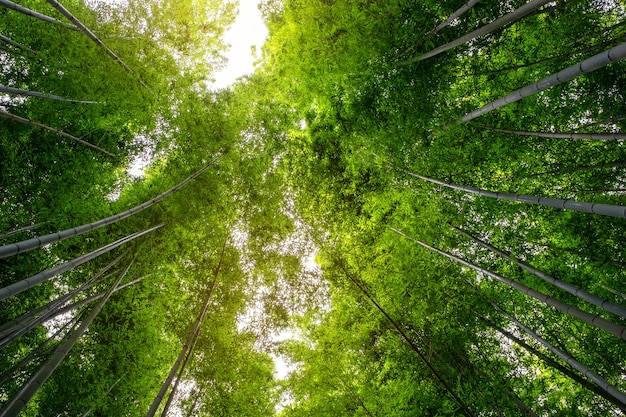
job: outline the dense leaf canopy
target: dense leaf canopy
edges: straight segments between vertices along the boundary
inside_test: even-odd
[[[93,322],[22,410],[25,416],[145,416],[152,404],[158,413],[189,416],[613,416],[626,414],[626,244],[626,147],[625,5],[617,0],[550,2],[540,1],[264,0],[258,5],[270,33],[253,74],[218,92],[209,88],[212,74],[224,64],[226,47],[220,38],[236,16],[237,4],[225,1],[159,0],[115,2],[68,0],[61,2],[102,44],[75,28],[50,2],[23,0],[18,5],[52,18],[44,21],[0,1],[0,246],[64,231],[143,206],[139,212],[93,230],[0,260],[0,287],[8,287],[104,247],[102,254],[20,292],[0,302],[0,416],[11,415],[7,408],[80,326],[100,301],[107,300]],[[120,287],[106,300],[105,293],[124,272]],[[148,164],[140,177],[132,176],[129,166]],[[176,191],[154,204],[148,203],[174,186]],[[176,186],[204,167],[208,167],[187,184]],[[105,246],[124,238],[118,248]]]

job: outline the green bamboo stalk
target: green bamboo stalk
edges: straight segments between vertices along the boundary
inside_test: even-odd
[[[74,103],[85,104],[102,104],[101,102],[93,101],[89,101],[77,100],[66,98],[61,96],[34,91],[21,89],[7,86],[0,84],[0,91],[8,94],[12,94],[26,96],[51,99],[54,100]]]
[[[593,382],[604,391],[619,401],[624,406],[626,406],[626,395],[599,375],[578,361],[572,356],[560,350],[542,338],[535,332],[513,317],[496,305],[492,303],[495,309],[502,314],[530,336],[536,341],[542,345]]]
[[[584,133],[542,132],[524,131],[518,130],[502,129],[493,127],[478,123],[472,123],[475,125],[484,129],[498,132],[507,133],[523,136],[531,136],[552,138],[571,139],[603,140],[626,140],[626,134],[622,133]]]
[[[417,46],[421,45],[427,39],[434,35],[442,29],[446,27],[456,19],[476,4],[480,0],[470,0],[465,4],[448,17],[448,18],[426,34],[417,42]]]
[[[44,271],[32,276],[0,289],[0,301],[20,293],[52,278],[60,274],[86,262],[97,257],[141,236],[151,232],[163,226],[163,223],[154,227],[135,233],[104,246],[94,251],[76,258],[57,267]]]
[[[599,316],[585,312],[575,307],[526,286],[462,259],[456,256],[431,246],[419,240],[414,238],[395,228],[389,228],[396,233],[418,244],[431,251],[444,256],[456,262],[490,277],[520,292],[538,300],[545,304],[584,322],[616,336],[626,341],[626,327],[607,320]]]
[[[519,20],[538,9],[540,7],[550,2],[550,0],[533,0],[514,11],[472,32],[453,41],[432,50],[417,57],[404,62],[400,65],[407,65],[411,63],[420,61],[434,56],[463,44],[471,40],[484,35],[505,25]]]
[[[461,117],[460,122],[466,122],[506,105],[520,100],[563,83],[570,81],[581,75],[592,72],[607,65],[621,60],[626,57],[626,43],[623,43],[610,49],[593,56],[579,63],[569,67],[541,80],[513,92],[505,96],[491,102]]]
[[[0,5],[5,7],[27,15],[46,22],[51,23],[70,29],[74,30],[77,29],[73,26],[55,19],[46,15],[40,13],[30,9],[17,4],[8,0],[0,0]]]
[[[551,276],[543,272],[524,262],[518,260],[506,253],[470,234],[462,229],[449,224],[450,227],[497,255],[514,263],[521,268],[529,272],[543,280],[570,294],[575,296],[587,302],[597,306],[608,312],[612,313],[626,319],[626,308],[603,299],[595,295],[591,294],[576,286]]]
[[[74,345],[83,334],[108,300],[110,296],[131,267],[131,263],[110,288],[99,304],[95,307],[64,344],[59,347],[52,356],[50,360],[40,368],[0,410],[0,417],[12,417],[18,415],[46,381],[66,356]]]
[[[495,192],[474,187],[464,186],[439,180],[421,175],[408,171],[403,171],[407,174],[420,179],[449,188],[458,190],[482,196],[496,199],[514,201],[562,209],[570,210],[616,217],[626,218],[626,207],[606,204],[583,202],[579,202],[571,200],[532,196],[519,194]]]
[[[87,224],[55,233],[14,243],[8,245],[0,246],[0,259],[22,253],[75,236],[109,225],[126,218],[143,210],[159,202],[179,189],[200,175],[216,162],[222,155],[218,155],[204,167],[199,170],[167,191],[148,201],[121,213]]]
[[[0,110],[0,116],[19,122],[45,130],[52,132],[82,144],[91,148],[99,151],[109,156],[116,158],[116,155],[105,150],[84,140],[77,137],[51,127],[42,124],[13,114],[2,110]]]

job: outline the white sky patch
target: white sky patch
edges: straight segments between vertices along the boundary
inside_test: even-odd
[[[233,25],[225,34],[223,41],[231,47],[226,55],[228,62],[226,67],[214,74],[215,80],[211,87],[215,89],[220,89],[225,88],[232,84],[238,77],[252,73],[254,69],[254,63],[257,58],[251,51],[254,46],[259,54],[260,49],[266,39],[268,32],[258,8],[259,0],[239,0],[238,15]]]

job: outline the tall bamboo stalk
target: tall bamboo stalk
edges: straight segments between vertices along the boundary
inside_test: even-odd
[[[71,135],[67,133],[48,126],[13,114],[2,110],[0,110],[0,116],[22,123],[39,128],[40,129],[49,131],[72,140],[99,151],[109,156],[116,158],[116,155],[101,148],[75,136]]]
[[[7,86],[0,84],[0,92],[11,94],[34,97],[51,99],[53,100],[67,102],[83,104],[102,104],[101,102],[91,101],[75,100],[52,94],[43,93],[35,91],[21,89]]]
[[[560,199],[532,196],[519,194],[495,192],[474,187],[464,186],[439,180],[421,175],[408,171],[404,171],[409,175],[436,184],[446,187],[486,197],[512,201],[516,201],[531,204],[546,206],[561,209],[571,210],[608,216],[626,218],[626,207],[606,204],[583,202],[579,202],[566,199]]]
[[[40,368],[0,410],[0,417],[10,417],[17,416],[59,365],[69,352],[74,345],[86,330],[108,300],[110,296],[131,267],[132,261],[124,272],[119,276],[98,305],[89,314],[63,345],[57,349],[49,361]]]
[[[516,264],[516,265],[558,288],[587,302],[597,306],[608,312],[615,314],[626,319],[626,308],[603,299],[595,295],[591,294],[576,286],[551,276],[522,261],[516,259],[504,252],[472,235],[464,230],[449,224],[450,227],[472,240],[474,242],[487,249],[493,253]]]
[[[221,254],[219,263],[214,272],[214,278],[212,281],[202,308],[196,320],[192,329],[189,333],[186,341],[168,375],[152,403],[146,417],[154,417],[154,416],[174,378],[183,360],[187,355],[191,348],[195,345],[195,341],[199,333],[203,321],[209,306],[210,301],[216,284],[217,278],[223,262],[224,254],[228,239],[225,239]]]
[[[73,26],[53,18],[30,9],[17,4],[8,0],[0,0],[0,5],[27,15],[46,22],[51,23],[70,29],[74,30],[77,29]]]
[[[626,134],[622,133],[580,133],[548,132],[539,132],[503,129],[493,127],[478,123],[473,123],[474,125],[487,130],[524,136],[531,136],[552,138],[571,139],[603,140],[626,140]]]
[[[470,0],[465,4],[454,12],[448,18],[426,34],[417,42],[417,46],[421,45],[422,43],[433,35],[434,35],[442,29],[446,27],[456,19],[476,4],[480,0]]]
[[[418,244],[431,251],[444,256],[456,262],[490,277],[516,290],[540,301],[554,308],[584,322],[614,335],[626,341],[626,327],[607,320],[599,316],[585,312],[577,308],[526,286],[462,259],[456,256],[431,246],[419,240],[414,238],[395,228],[389,228],[396,233]]]
[[[135,72],[129,67],[109,48],[87,27],[80,21],[68,10],[56,0],[47,0],[49,3],[69,20],[81,31],[89,37],[92,41],[105,50],[106,53],[129,73],[135,75]],[[139,80],[142,86],[149,90],[146,84],[140,79]]]
[[[572,356],[560,350],[542,338],[535,332],[513,317],[496,305],[492,303],[493,307],[497,310],[530,336],[536,341],[542,345],[593,382],[603,390],[615,398],[624,406],[626,406],[626,395],[599,375],[578,361]]]
[[[533,0],[514,11],[472,32],[453,41],[432,50],[419,56],[404,62],[400,65],[405,65],[432,57],[463,44],[471,40],[484,35],[505,25],[519,20],[538,9],[540,7],[550,2],[550,0]]]
[[[16,42],[9,38],[1,34],[0,35],[0,40],[12,46],[29,52],[33,54],[36,54],[37,52],[17,42]]]
[[[218,155],[204,167],[162,194],[148,201],[119,214],[102,219],[98,221],[44,236],[22,241],[7,245],[0,246],[0,259],[22,253],[75,236],[109,225],[126,218],[143,210],[157,203],[178,190],[192,180],[196,178],[216,162],[222,155]]]
[[[163,226],[163,224],[161,224],[143,231],[134,233],[89,253],[76,258],[59,266],[39,273],[35,275],[12,284],[0,289],[0,301],[20,293],[52,278],[60,274],[86,262],[114,249],[124,244]]]
[[[614,62],[620,61],[626,57],[626,42],[595,55],[579,63],[569,67],[541,80],[513,92],[505,96],[491,102],[461,117],[460,122],[466,122],[506,105],[520,100],[563,83],[570,81],[579,76],[594,71]]]

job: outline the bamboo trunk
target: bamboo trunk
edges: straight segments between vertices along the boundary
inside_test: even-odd
[[[74,30],[77,29],[73,26],[65,23],[48,16],[22,6],[8,0],[0,0],[0,5],[6,7],[35,18],[46,22],[56,24],[63,27]]]
[[[484,129],[498,132],[507,133],[523,136],[531,136],[552,138],[569,139],[605,140],[626,140],[626,134],[620,133],[584,133],[540,132],[525,131],[504,129],[496,128],[482,124],[476,123],[472,123]]]
[[[17,416],[59,365],[95,318],[132,265],[132,262],[110,288],[99,304],[96,306],[62,346],[57,349],[49,361],[40,368],[0,410],[0,417],[10,417]]]
[[[417,42],[417,46],[419,46],[426,40],[438,32],[442,29],[446,27],[456,19],[476,4],[479,0],[470,0],[448,17],[446,20],[439,24],[439,25],[423,36],[421,40]]]
[[[520,292],[536,299],[554,308],[584,322],[614,335],[626,341],[626,327],[607,320],[597,315],[585,312],[577,308],[526,286],[462,259],[456,256],[433,247],[421,241],[410,236],[395,228],[389,228],[396,233],[424,247],[431,251],[444,256],[458,263],[473,269],[498,281]]]
[[[115,158],[118,156],[105,150],[84,140],[77,137],[56,129],[40,123],[32,121],[28,119],[15,115],[11,113],[0,110],[0,116],[19,122],[45,130],[52,132],[77,142]]]
[[[536,341],[542,345],[593,382],[604,391],[619,401],[624,406],[626,406],[626,395],[604,379],[599,375],[591,370],[586,366],[582,364],[570,355],[557,348],[542,338],[535,332],[495,305],[494,306],[497,310],[530,336]]]
[[[97,229],[109,225],[126,218],[143,210],[159,202],[182,187],[186,184],[200,175],[217,161],[221,157],[218,155],[207,165],[170,189],[158,196],[146,202],[119,214],[87,224],[56,233],[3,246],[0,246],[0,259],[6,257],[22,253],[53,243]]]
[[[614,62],[620,61],[626,57],[626,43],[623,43],[608,50],[593,56],[579,63],[569,67],[541,80],[513,92],[503,97],[489,103],[478,109],[464,115],[459,121],[466,122],[506,105],[520,100],[563,83],[570,81],[579,76],[594,71]]]
[[[432,57],[463,44],[471,40],[484,35],[505,25],[521,19],[534,11],[540,7],[550,2],[550,0],[533,0],[516,10],[468,34],[419,56],[404,62],[400,65],[405,65]]]
[[[93,101],[89,101],[77,100],[71,99],[56,95],[27,90],[6,86],[0,84],[0,91],[8,94],[12,94],[26,96],[36,97],[41,98],[45,98],[59,101],[75,103],[84,104],[102,104],[101,102]]]
[[[527,195],[508,193],[495,192],[468,186],[464,186],[452,183],[447,183],[443,181],[421,175],[407,171],[405,171],[407,174],[426,181],[446,187],[486,197],[504,200],[514,201],[562,209],[570,210],[616,217],[626,218],[626,207],[606,204],[583,202],[578,202],[570,200],[531,196]]]
[[[608,312],[612,313],[626,319],[626,308],[603,299],[595,295],[589,293],[571,284],[551,276],[539,270],[524,262],[518,260],[506,253],[483,241],[463,230],[452,225],[448,225],[452,228],[493,253],[516,264],[516,265],[538,277],[544,281],[553,285],[558,288],[587,302],[597,306]]]
[[[0,301],[20,293],[52,278],[60,274],[86,262],[97,257],[141,236],[151,232],[163,226],[163,224],[130,235],[87,254],[81,256],[59,266],[39,273],[35,275],[0,289]]]

